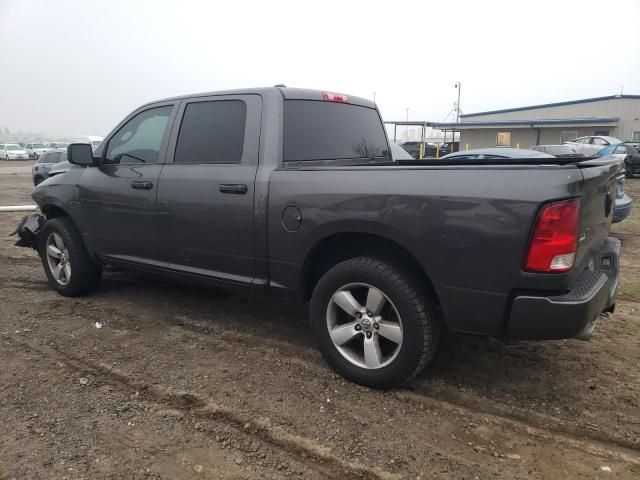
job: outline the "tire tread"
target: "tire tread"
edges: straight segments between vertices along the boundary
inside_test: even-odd
[[[101,267],[93,261],[89,254],[79,233],[71,220],[67,217],[57,217],[48,220],[43,228],[41,237],[40,254],[45,269],[52,285],[61,295],[72,297],[79,296],[90,292],[96,289],[100,281],[101,273]],[[61,286],[50,277],[48,265],[46,263],[45,242],[50,230],[54,230],[58,233],[62,234],[70,255],[71,264],[73,269],[71,282],[65,286]]]
[[[422,334],[420,354],[419,359],[411,372],[394,384],[403,385],[414,379],[432,359],[437,349],[440,336],[440,327],[434,306],[436,305],[435,298],[427,291],[416,287],[423,284],[420,278],[401,264],[384,259],[367,256],[350,258],[338,264],[326,272],[325,276],[329,274],[334,275],[356,271],[371,272],[391,283],[409,304],[409,308],[417,314],[417,318]]]

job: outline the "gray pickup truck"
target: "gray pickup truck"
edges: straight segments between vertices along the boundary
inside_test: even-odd
[[[310,327],[326,360],[348,380],[383,389],[407,382],[423,369],[435,354],[442,329],[508,339],[589,338],[599,315],[613,310],[618,277],[619,240],[608,237],[616,188],[615,179],[623,167],[618,159],[558,158],[410,161],[392,161],[386,133],[376,105],[367,99],[313,90],[275,87],[184,96],[150,103],[134,111],[118,125],[93,154],[90,145],[72,144],[67,150],[72,169],[38,184],[32,195],[42,213],[25,219],[19,227],[20,244],[37,248],[51,286],[64,296],[76,296],[97,288],[103,265],[137,269],[204,284],[238,289],[246,293],[295,298],[310,304]]]

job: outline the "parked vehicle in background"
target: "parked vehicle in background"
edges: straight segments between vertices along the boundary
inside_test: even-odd
[[[556,156],[536,150],[505,148],[498,148],[492,148],[478,149],[459,152],[445,156],[442,160],[471,160],[494,159],[504,159],[508,158],[515,159],[538,158],[584,158],[584,156],[575,154],[571,155],[562,155]],[[632,201],[624,192],[624,174],[622,173],[616,178],[616,192],[614,212],[612,223],[616,223],[625,219],[630,213]],[[622,155],[613,154],[614,158],[623,159]],[[598,155],[601,157],[607,156],[605,155]],[[610,151],[609,155],[613,155]],[[562,147],[562,144],[557,147]]]
[[[0,144],[0,158],[6,160],[29,160],[29,155],[25,149],[18,144],[10,143],[6,143],[4,144]]]
[[[34,159],[38,159],[40,155],[51,150],[50,148],[43,143],[37,143],[29,142],[25,144],[25,149],[28,153],[29,158]]]
[[[396,143],[389,143],[392,157],[394,161],[403,160],[412,160],[413,158],[403,147]]]
[[[75,143],[87,143],[91,145],[93,150],[95,151],[97,147],[101,144],[105,137],[93,135],[81,135],[73,138],[72,141]]]
[[[48,173],[48,177],[51,178],[51,177],[65,173],[74,166],[66,159],[66,153],[64,156],[64,160],[62,160],[58,163],[52,166]]]
[[[632,202],[631,198],[624,192],[625,174],[620,174],[616,180],[616,198],[613,218],[612,222],[617,223],[623,221],[631,213]]]
[[[601,157],[614,154],[623,156],[627,178],[632,178],[636,172],[640,172],[640,153],[632,144],[626,143],[621,143],[623,144],[611,145],[601,150],[594,156]]]
[[[477,159],[496,159],[539,158],[556,158],[552,155],[534,150],[499,147],[487,148],[465,150],[445,155],[442,159],[470,160]]]
[[[57,142],[52,142],[48,144],[48,147],[53,150],[66,150],[69,144],[69,142],[65,142],[55,141]]]
[[[66,161],[67,157],[66,151],[53,151],[49,152],[42,154],[36,163],[32,168],[32,177],[34,185],[37,185],[49,177],[49,173],[53,166]]]
[[[583,154],[577,154],[575,150],[570,146],[566,144],[559,145],[540,145],[532,146],[531,149],[532,150],[549,154],[559,158],[567,157],[571,157]]]
[[[589,156],[593,155],[604,148],[610,145],[622,143],[622,141],[614,137],[608,136],[587,136],[583,137],[580,137],[568,142],[564,142],[564,144],[569,146],[574,149],[576,153],[586,155],[584,156]]]
[[[617,286],[620,242],[608,236],[613,213],[613,188],[623,165],[616,159],[558,159],[542,153],[513,165],[513,159],[467,160],[468,165],[454,159],[391,161],[390,148],[381,116],[371,100],[327,92],[293,88],[261,88],[176,97],[144,105],[128,115],[93,153],[89,144],[70,144],[67,155],[75,167],[34,187],[32,196],[43,214],[27,217],[19,227],[20,245],[37,247],[50,285],[63,296],[77,296],[99,287],[102,265],[114,265],[251,293],[290,297],[310,304],[310,329],[325,359],[347,379],[372,387],[389,388],[412,379],[434,358],[442,329],[513,339],[590,338],[600,313],[613,310]]]
[[[448,154],[458,152],[459,150],[459,142],[455,141],[457,142],[444,142],[440,144],[439,143],[438,155],[441,157]]]
[[[420,159],[420,145],[422,145],[422,158],[429,157],[436,157],[436,146],[430,143],[424,142],[417,142],[411,141],[409,142],[404,142],[399,144],[403,149],[409,153],[412,158],[416,159]]]

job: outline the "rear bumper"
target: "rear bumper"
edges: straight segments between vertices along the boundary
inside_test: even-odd
[[[508,338],[516,340],[531,340],[577,338],[584,340],[589,339],[600,313],[613,311],[618,281],[618,258],[620,247],[620,240],[609,237],[594,260],[594,269],[582,272],[569,292],[563,295],[553,296],[520,295],[515,297],[512,304],[507,333]]]
[[[613,223],[618,223],[627,218],[631,210],[632,202],[631,198],[624,194],[623,198],[616,199],[613,217]]]

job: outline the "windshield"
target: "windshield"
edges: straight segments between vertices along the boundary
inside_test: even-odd
[[[45,163],[52,164],[59,163],[61,160],[61,153],[59,152],[51,152],[47,154],[45,154],[42,158],[39,163]]]
[[[65,148],[70,144],[66,142],[60,142],[56,143],[57,147],[55,148]]]
[[[8,144],[7,146],[6,144],[6,149],[9,150],[22,150],[23,148],[18,145],[14,144]]]
[[[32,148],[36,149],[37,148],[45,148],[44,145],[45,144],[39,143],[34,143],[33,145],[32,143]]]

